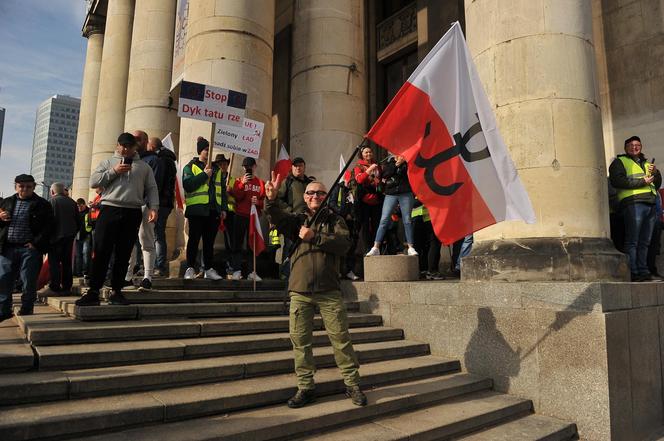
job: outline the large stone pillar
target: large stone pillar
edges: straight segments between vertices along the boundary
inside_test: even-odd
[[[538,222],[530,226],[520,222],[504,222],[476,233],[472,256],[464,260],[463,279],[520,280],[621,280],[629,276],[624,256],[616,252],[609,240],[607,182],[603,148],[601,119],[596,88],[591,3],[586,0],[521,0],[510,2],[498,2],[494,0],[465,0],[467,41],[482,80],[495,109],[498,125],[533,204]]]
[[[293,54],[291,80],[291,124],[290,157],[301,156],[307,161],[307,172],[331,186],[338,173],[337,165],[341,153],[347,160],[355,145],[360,143],[366,131],[367,100],[364,43],[364,0],[341,0],[333,2],[321,0],[298,0],[295,4],[293,27]]]
[[[265,126],[257,172],[258,176],[266,178],[269,172],[271,152],[270,145],[272,102],[272,72],[275,16],[275,0],[259,0],[229,1],[199,0],[189,2],[184,74],[185,80],[239,91],[248,94],[246,117],[264,122]],[[201,136],[211,139],[211,123],[183,118],[180,125],[180,140],[179,159],[185,165],[196,153],[196,137]],[[234,164],[235,176],[242,158],[235,158]]]
[[[87,200],[89,193],[89,179],[91,168],[91,161],[98,94],[104,35],[104,23],[99,19],[92,17],[84,30],[84,36],[88,39],[82,86],[81,99],[75,156],[73,183],[70,196],[75,199],[82,198]]]
[[[104,46],[100,75],[94,134],[94,140],[91,165],[92,170],[103,160],[110,156],[114,150],[117,143],[117,137],[124,131],[125,107],[127,96],[127,85],[134,7],[134,0],[108,0]]]
[[[125,131],[143,130],[150,136],[162,138],[169,132],[174,130],[178,122],[176,109],[170,110],[168,105],[171,77],[176,0],[135,0],[135,8],[127,89],[125,121],[124,125]]]

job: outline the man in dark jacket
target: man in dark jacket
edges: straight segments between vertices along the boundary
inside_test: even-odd
[[[282,200],[276,199],[281,179],[272,174],[272,180],[266,184],[266,211],[271,220],[284,235],[294,241],[300,241],[291,258],[291,272],[289,280],[290,310],[290,335],[294,350],[295,370],[298,380],[298,392],[287,402],[290,408],[299,408],[315,400],[314,377],[315,367],[312,349],[313,323],[316,305],[318,306],[334,352],[335,360],[342,373],[346,387],[346,395],[358,406],[366,406],[366,397],[360,389],[359,364],[351,343],[346,310],[341,293],[338,272],[340,258],[346,254],[351,244],[348,228],[342,218],[329,209],[319,215],[315,223],[309,227],[309,223],[327,195],[326,187],[316,180],[308,184],[303,197],[307,206],[307,212],[299,214],[288,213]]]
[[[45,200],[34,193],[35,185],[34,178],[30,175],[21,174],[15,178],[15,184],[16,194],[3,200],[0,204],[0,322],[12,317],[12,291],[16,278],[20,276],[22,283],[22,294],[19,315],[29,315],[33,313],[34,303],[36,299],[36,285],[44,254],[48,250],[50,233],[54,217],[51,205]]]
[[[171,150],[164,148],[162,142],[159,138],[154,137],[149,140],[147,151],[153,152],[157,155],[158,161],[155,173],[155,178],[159,194],[159,213],[157,222],[155,224],[155,244],[156,250],[155,275],[166,275],[168,270],[167,265],[168,257],[167,244],[165,232],[168,218],[174,206],[176,178],[177,171],[175,154]]]
[[[609,168],[609,176],[611,185],[617,190],[617,197],[620,209],[623,215],[625,226],[625,235],[624,246],[625,252],[628,256],[632,280],[637,282],[654,280],[647,267],[647,255],[656,217],[656,193],[662,182],[661,174],[652,163],[648,162],[642,152],[642,146],[640,138],[636,136],[632,136],[625,141],[624,146],[626,154],[618,156],[611,164]]]
[[[78,209],[78,214],[80,223],[78,232],[75,239],[74,277],[88,276],[88,270],[90,262],[91,238],[92,227],[89,216],[90,210],[83,198],[79,198],[76,202]]]
[[[76,202],[65,195],[65,186],[61,183],[53,183],[50,189],[51,199],[55,220],[48,257],[50,280],[49,286],[38,293],[41,298],[60,294],[70,294],[72,286],[72,252],[74,239],[80,228],[80,219]]]

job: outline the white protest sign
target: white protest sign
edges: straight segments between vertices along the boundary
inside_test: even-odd
[[[228,126],[242,126],[242,121],[244,117],[247,98],[247,95],[241,92],[186,81],[182,81],[181,85],[178,110],[178,116],[188,118],[201,120]]]
[[[250,157],[255,158],[259,157],[264,127],[264,123],[246,118],[245,118],[241,127],[217,125],[214,138],[214,147],[228,152]]]

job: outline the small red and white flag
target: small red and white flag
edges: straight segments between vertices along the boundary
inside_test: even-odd
[[[253,250],[255,257],[266,249],[258,214],[256,206],[252,203],[250,213],[250,222],[248,236],[249,247]]]
[[[281,178],[284,179],[288,176],[291,171],[291,166],[292,164],[288,153],[286,150],[284,145],[282,143],[278,157],[273,170],[275,173],[275,175],[281,175]]]
[[[493,112],[474,65],[458,21],[441,39],[424,59],[396,95],[366,136],[391,152],[405,157],[408,163],[408,176],[415,194],[429,210],[434,231],[442,243],[449,244],[487,226],[506,220],[522,220],[528,223],[535,223],[535,216],[530,201],[498,130]]]
[[[182,169],[179,165],[179,161],[176,161],[176,168],[177,172],[176,174],[175,195],[177,208],[180,210],[184,210],[184,191],[181,179]],[[170,131],[162,140],[163,147],[168,149],[175,153],[174,146],[172,139],[172,134]]]

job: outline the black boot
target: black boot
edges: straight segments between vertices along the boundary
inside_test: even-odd
[[[95,290],[90,289],[87,293],[77,300],[75,303],[76,306],[99,306],[100,304],[99,296],[99,292]]]
[[[346,387],[346,391],[345,393],[347,397],[351,398],[352,403],[358,406],[366,406],[367,402],[367,398],[365,394],[361,390],[359,386],[352,386]]]
[[[301,408],[307,404],[315,401],[315,389],[306,390],[298,389],[295,395],[288,400],[287,404],[289,408]]]
[[[129,305],[130,303],[124,296],[120,291],[112,291],[109,297],[108,298],[108,303],[112,305]]]

